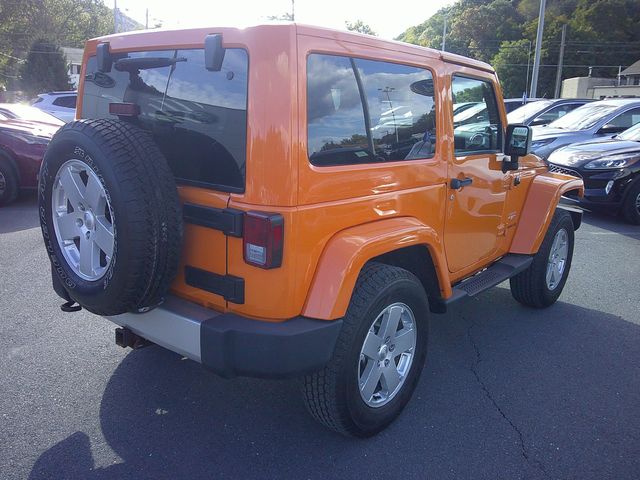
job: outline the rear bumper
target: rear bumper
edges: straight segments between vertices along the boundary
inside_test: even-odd
[[[194,360],[224,377],[245,376],[271,378],[283,378],[301,375],[321,368],[330,360],[342,324],[342,320],[324,321],[300,317],[277,323],[256,320],[229,313],[222,314],[170,295],[162,306],[143,314],[125,314],[105,318],[154,343]]]

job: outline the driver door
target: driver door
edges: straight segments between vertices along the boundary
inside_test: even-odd
[[[445,232],[445,248],[449,270],[453,273],[473,270],[475,266],[498,256],[505,230],[503,222],[507,189],[510,176],[502,172],[504,130],[499,112],[494,82],[489,78],[472,77],[453,73],[451,82],[452,104],[464,102],[478,102],[474,107],[479,111],[468,121],[466,116],[462,119],[457,115],[453,116],[453,124],[454,152],[449,161],[449,178]]]

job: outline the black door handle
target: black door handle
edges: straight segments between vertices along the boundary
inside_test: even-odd
[[[465,186],[471,185],[473,183],[473,179],[469,177],[465,177],[465,178],[461,180],[456,178],[452,178],[450,182],[450,188],[457,190]]]

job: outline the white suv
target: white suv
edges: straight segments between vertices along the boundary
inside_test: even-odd
[[[32,103],[33,106],[42,110],[56,117],[65,122],[73,121],[75,118],[77,95],[77,91],[61,91],[57,92],[51,92],[43,94],[39,94],[37,98]]]

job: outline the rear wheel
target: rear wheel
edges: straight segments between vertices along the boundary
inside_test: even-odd
[[[427,337],[427,297],[419,280],[411,273],[400,268],[372,263],[364,268],[357,282],[332,359],[323,370],[306,376],[303,387],[306,404],[312,416],[329,428],[346,435],[365,437],[373,435],[386,427],[399,415],[409,400],[415,388],[425,361]]]
[[[626,196],[625,200],[622,206],[622,214],[627,222],[638,225],[640,224],[640,181],[636,181],[634,185],[632,185]]]
[[[517,301],[524,305],[537,308],[542,308],[550,306],[558,299],[565,285],[571,265],[574,243],[574,233],[573,222],[569,213],[564,210],[557,209],[540,248],[534,257],[532,264],[524,271],[510,279],[510,284],[512,295]]]
[[[14,167],[8,159],[0,157],[0,206],[7,205],[14,201],[18,194],[19,188],[18,177]]]

